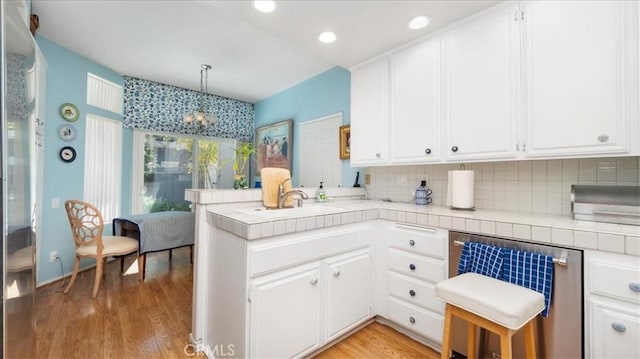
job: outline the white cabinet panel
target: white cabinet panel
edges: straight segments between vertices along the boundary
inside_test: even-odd
[[[390,297],[388,305],[389,307],[389,319],[405,327],[438,343],[442,343],[443,316],[395,299]]]
[[[630,86],[637,86],[637,76],[630,76],[628,38],[633,32],[624,30],[629,22],[629,7],[638,5],[632,2],[616,1],[533,1],[524,3],[524,56],[527,114],[527,143],[526,152],[528,156],[622,153],[627,152],[631,136],[637,141],[637,134],[630,134],[628,124],[634,110],[629,94]]]
[[[590,302],[591,314],[591,335],[590,339],[591,347],[591,357],[596,358],[636,358],[640,357],[640,320],[640,316],[636,306],[623,307],[612,302],[602,301],[593,298]]]
[[[319,264],[291,271],[284,271],[252,283],[251,288],[251,358],[282,358],[299,357],[319,347],[321,342],[320,329],[320,313],[321,297]]]
[[[333,340],[371,316],[372,278],[371,253],[367,250],[347,259],[341,258],[329,263],[326,277],[327,285],[327,324],[328,336],[327,341]]]
[[[441,158],[440,135],[440,39],[436,38],[416,45],[394,54],[391,59],[391,114],[390,128],[391,134],[391,161],[395,163],[410,162],[430,162],[437,161]]]
[[[447,160],[508,158],[516,156],[516,144],[518,113],[518,81],[517,77],[518,65],[518,23],[514,19],[518,11],[518,6],[514,5],[497,9],[458,27],[443,36],[445,105],[446,140],[445,151]]]
[[[350,146],[352,166],[383,164],[387,162],[388,156],[388,118],[389,84],[388,80],[389,74],[389,63],[387,58],[382,58],[351,71],[351,139]]]

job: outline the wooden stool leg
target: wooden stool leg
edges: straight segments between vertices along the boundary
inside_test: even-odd
[[[500,337],[501,351],[500,355],[501,359],[511,359],[512,357],[512,344],[511,335],[508,334],[510,333],[500,333]]]
[[[451,329],[452,313],[450,304],[446,303],[444,323],[443,334],[443,339],[442,346],[441,359],[449,359],[451,356]]]
[[[120,273],[121,275],[124,271],[124,258],[125,256],[124,255],[120,257],[121,261],[120,259]]]
[[[467,344],[467,358],[470,359],[475,359],[476,347],[476,325],[470,322],[468,322],[467,335],[468,339]]]
[[[146,254],[143,254],[138,256],[138,264],[139,278],[144,281],[145,277],[145,272],[146,262],[145,264],[146,258]]]
[[[534,327],[535,318],[527,323],[524,328],[526,358],[531,359],[536,359],[536,353]]]
[[[172,258],[172,249],[169,249],[169,260],[173,259]]]

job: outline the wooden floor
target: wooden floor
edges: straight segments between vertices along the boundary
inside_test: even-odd
[[[315,359],[378,359],[401,358],[440,359],[439,353],[382,324],[374,322],[323,352],[316,356]]]
[[[168,251],[148,254],[145,282],[139,282],[133,255],[125,258],[125,271],[130,267],[131,273],[121,277],[119,260],[108,263],[97,298],[91,298],[95,269],[83,271],[67,296],[57,291],[59,282],[38,289],[36,301],[36,352],[38,358],[186,358],[184,350],[191,330],[192,274],[188,248],[174,250],[172,261],[168,260]]]
[[[192,291],[192,267],[189,260],[189,248],[174,250],[172,260],[168,261],[168,252],[153,253],[147,256],[146,281],[140,282],[137,276],[137,266],[132,255],[125,260],[125,268],[131,268],[131,273],[121,277],[119,273],[119,261],[108,262],[97,299],[91,299],[94,274],[93,269],[81,273],[70,292],[66,296],[59,291],[59,282],[38,289],[36,297],[36,358],[187,358],[185,351],[191,329]],[[364,358],[368,359],[383,358],[439,358],[439,354],[384,325],[373,323],[322,353],[317,358]]]

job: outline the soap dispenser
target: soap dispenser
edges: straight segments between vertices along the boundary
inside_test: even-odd
[[[426,180],[422,180],[419,187],[416,189],[415,194],[415,203],[418,205],[426,205],[432,202],[432,198],[431,197],[432,191],[426,187]]]
[[[327,198],[326,193],[323,187],[323,183],[325,182],[320,182],[320,185],[317,191],[316,192],[316,202],[320,203],[325,202]]]

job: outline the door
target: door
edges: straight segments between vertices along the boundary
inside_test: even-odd
[[[320,346],[320,310],[321,300],[319,263],[311,264],[265,276],[252,281],[250,297],[251,304],[250,343],[250,358],[281,358],[300,357],[312,351]]]
[[[371,316],[372,279],[371,255],[369,249],[360,252],[341,256],[332,260],[328,264],[327,283],[327,324],[328,336],[327,341],[333,340]]]
[[[390,131],[391,159],[392,163],[420,163],[437,161],[441,158],[440,145],[440,39],[436,38],[419,44],[401,51],[393,55],[391,61],[392,70],[391,74],[392,92]]]
[[[299,161],[300,165],[300,175],[299,186],[303,187],[316,188],[319,186],[319,182],[324,182],[326,187],[337,187],[341,185],[342,179],[342,162],[339,156],[339,138],[338,134],[339,128],[342,124],[342,113],[332,115],[300,124],[300,143],[304,144],[301,149]]]
[[[388,111],[389,91],[388,87],[389,63],[387,58],[382,58],[351,71],[351,166],[356,166],[385,164],[389,158],[388,151]]]
[[[632,31],[625,31],[625,24],[630,24],[632,6],[638,6],[637,2],[611,1],[532,1],[524,4],[524,53],[527,111],[527,156],[536,156],[620,153],[627,152],[630,136],[638,136],[627,128],[633,113],[633,100],[628,96],[632,85],[637,88],[637,75],[633,76],[629,69],[630,63],[625,58],[632,58],[629,37]],[[634,45],[637,54],[637,40]]]
[[[445,102],[444,109],[446,128],[446,142],[444,151],[448,160],[471,159],[488,159],[511,158],[517,156],[516,144],[518,114],[517,107],[518,35],[518,28],[514,18],[519,8],[516,4],[502,7],[475,19],[451,31],[443,37]]]

